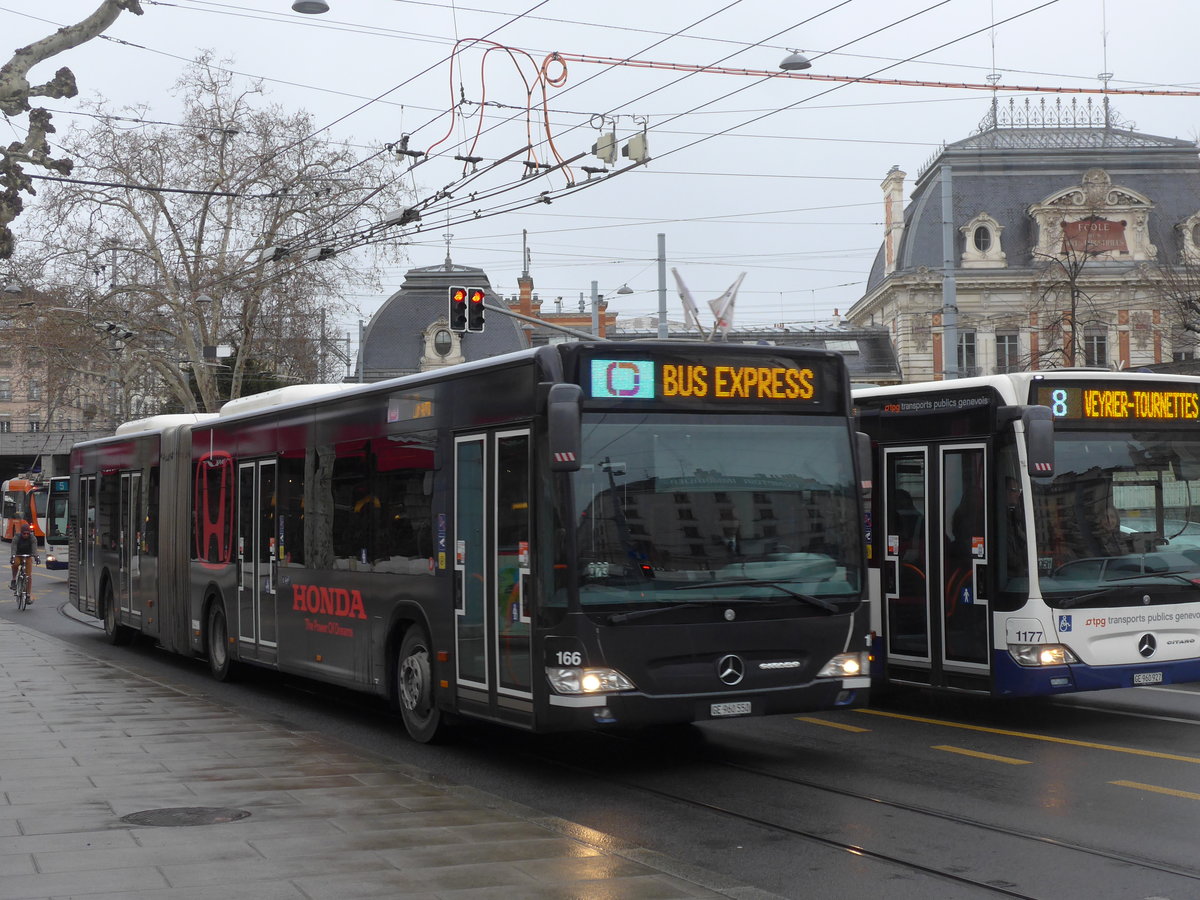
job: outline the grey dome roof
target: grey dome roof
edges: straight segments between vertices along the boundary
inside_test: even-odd
[[[440,319],[445,323],[448,313],[448,291],[451,286],[481,287],[485,289],[489,308],[504,305],[491,288],[490,281],[482,269],[448,263],[412,269],[407,272],[401,288],[392,295],[374,315],[364,333],[360,350],[364,378],[369,381],[418,371],[423,349],[422,335],[431,324]],[[517,319],[489,310],[483,332],[463,334],[461,343],[463,354],[468,361],[472,361],[524,349],[527,345]]]
[[[1068,127],[992,127],[945,147],[919,175],[904,211],[904,230],[896,252],[897,275],[924,267],[937,271],[943,269],[941,166],[950,166],[956,227],[985,212],[1003,227],[1003,246],[1010,270],[1032,267],[1037,228],[1027,209],[1058,191],[1077,184],[1085,171],[1098,167],[1110,174],[1113,185],[1129,188],[1149,198],[1154,206],[1150,219],[1150,238],[1157,246],[1163,263],[1179,262],[1179,242],[1173,229],[1200,209],[1200,159],[1195,142],[1150,135],[1112,126]],[[884,281],[884,259],[882,246],[872,267],[865,293],[870,294]],[[955,228],[954,261],[961,259],[966,237]]]

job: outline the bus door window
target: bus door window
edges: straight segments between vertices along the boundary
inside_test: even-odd
[[[456,438],[455,451],[455,502],[454,541],[452,548],[454,572],[456,582],[456,618],[458,678],[460,682],[485,687],[488,682],[487,649],[485,629],[485,607],[487,568],[484,551],[486,474],[484,466],[484,436]]]
[[[922,449],[916,450],[885,450],[885,476],[884,491],[887,525],[884,569],[888,644],[888,654],[929,660],[929,618],[927,480],[926,452]]]
[[[240,641],[260,647],[274,648],[277,643],[277,558],[278,532],[276,495],[276,465],[273,459],[241,463],[238,470],[238,526],[237,553],[239,564],[238,634]]]
[[[531,688],[530,621],[528,582],[531,546],[530,493],[530,437],[528,431],[497,434],[496,439],[495,468],[496,535],[495,540],[495,612],[497,628],[497,683],[500,690],[528,695]]]
[[[977,446],[967,448],[947,447],[942,450],[943,570],[942,599],[944,618],[944,657],[947,662],[987,664],[988,611],[985,574],[990,557],[986,517],[987,501],[984,448]]]
[[[81,582],[79,588],[85,607],[89,610],[95,610],[95,592],[96,556],[98,536],[97,527],[97,481],[94,475],[81,478],[81,492],[83,499],[83,511],[80,517],[82,521],[79,540],[79,555],[82,562]]]
[[[135,602],[136,583],[140,575],[141,478],[141,472],[122,473],[119,502],[120,506],[120,520],[117,533],[120,580],[119,602],[122,610],[140,615],[140,605]]]

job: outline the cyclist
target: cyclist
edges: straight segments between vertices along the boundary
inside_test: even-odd
[[[19,566],[24,565],[29,593],[29,603],[33,603],[32,586],[33,582],[32,575],[33,564],[36,560],[37,542],[29,523],[23,522],[20,527],[20,531],[12,540],[12,553],[11,557],[12,579],[10,583],[10,589],[15,589]]]

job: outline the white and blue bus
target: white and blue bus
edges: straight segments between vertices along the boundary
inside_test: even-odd
[[[876,687],[908,686],[1013,697],[1200,680],[1200,378],[1089,370],[1051,370],[855,390],[859,427],[872,438],[875,457],[871,558]]]

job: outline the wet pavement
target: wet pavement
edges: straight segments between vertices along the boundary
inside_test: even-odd
[[[0,898],[117,898],[147,900],[399,897],[410,898],[485,898],[565,900],[724,897],[763,900],[771,895],[564,821],[349,746],[329,736],[291,729],[282,721],[225,707],[186,689],[89,656],[75,647],[16,624],[0,621]]]

